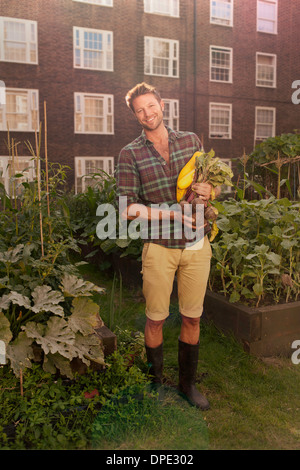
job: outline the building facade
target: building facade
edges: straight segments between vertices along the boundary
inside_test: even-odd
[[[8,186],[10,156],[6,145],[8,128],[10,137],[17,143],[17,161],[20,169],[27,167],[30,157],[26,142],[30,141],[34,146],[36,130],[44,129],[46,106],[48,160],[70,166],[69,182],[76,192],[83,191],[90,180],[81,176],[103,169],[112,174],[120,149],[140,133],[140,129],[133,115],[127,108],[124,98],[128,90],[137,83],[145,81],[157,87],[166,103],[165,122],[175,129],[195,131],[202,140],[206,151],[213,148],[219,157],[231,161],[253,150],[254,145],[265,138],[300,128],[300,106],[292,102],[293,84],[300,80],[300,0],[43,0],[0,0],[0,162],[3,182]],[[33,177],[34,171],[28,169],[28,178]]]

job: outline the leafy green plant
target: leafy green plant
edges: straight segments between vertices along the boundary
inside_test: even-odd
[[[6,354],[16,375],[28,367],[32,367],[32,359],[43,357],[43,366],[45,370],[54,373],[58,370],[69,378],[73,376],[70,363],[73,358],[78,357],[89,366],[91,361],[104,364],[104,358],[102,346],[94,334],[94,328],[102,323],[99,316],[99,306],[86,296],[92,296],[93,291],[101,291],[101,289],[89,282],[78,278],[73,275],[65,274],[60,287],[60,291],[54,290],[49,286],[45,285],[35,287],[29,297],[13,291],[3,295],[0,300],[0,337],[7,345]],[[72,302],[67,302],[69,297]]]
[[[241,160],[244,172],[244,180],[245,184],[244,189],[247,189],[247,194],[253,197],[249,188],[260,193],[271,193],[278,199],[282,197],[286,197],[295,200],[300,197],[300,133],[296,131],[293,133],[288,133],[269,138],[257,145],[252,153],[247,157],[245,163],[245,154]]]
[[[102,322],[99,313],[99,306],[91,298],[95,292],[102,292],[102,289],[89,282],[83,280],[79,274],[78,267],[70,261],[70,252],[79,251],[78,243],[73,234],[70,213],[65,197],[65,185],[67,168],[58,164],[50,164],[44,161],[44,170],[38,171],[36,180],[31,182],[22,182],[22,191],[14,191],[12,195],[6,194],[2,185],[2,208],[0,215],[0,338],[6,345],[6,355],[16,375],[22,374],[36,360],[42,361],[44,369],[55,373],[57,369],[70,378],[73,374],[70,363],[73,358],[80,358],[85,364],[90,365],[90,361],[104,363],[102,346],[94,334],[94,327]],[[38,170],[41,163],[41,131],[34,150],[30,142],[26,143]],[[8,145],[12,154],[17,155],[17,145],[8,138]],[[13,184],[16,177],[13,171]]]
[[[91,436],[94,423],[103,406],[115,395],[139,387],[144,387],[148,382],[148,377],[135,364],[128,368],[128,363],[121,352],[117,351],[106,359],[106,368],[100,373],[89,369],[85,375],[75,375],[70,381],[56,376],[43,369],[40,364],[33,364],[31,369],[25,369],[23,376],[23,394],[20,396],[20,386],[17,378],[7,366],[0,368],[0,379],[1,383],[0,394],[1,406],[0,429],[0,449],[40,449],[44,450],[65,449],[89,449],[91,445]]]
[[[268,199],[264,199],[257,201],[238,201],[231,199],[222,202],[214,201],[219,213],[217,224],[221,232],[212,245],[213,253],[212,266],[210,280],[210,289],[224,294],[232,302],[241,301],[249,305],[253,304],[286,302],[298,299],[300,284],[299,272],[300,272],[299,244],[300,222],[300,203],[292,202],[287,199],[277,199],[273,196]]]

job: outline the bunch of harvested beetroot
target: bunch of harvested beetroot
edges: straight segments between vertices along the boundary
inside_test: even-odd
[[[205,204],[204,215],[206,221],[212,222],[212,229],[210,239],[212,242],[218,231],[216,220],[218,213],[217,209],[211,205],[209,201],[205,201],[199,197],[193,190],[192,187],[196,182],[201,183],[208,183],[212,185],[212,192],[211,199],[214,200],[214,188],[223,185],[232,186],[232,180],[233,174],[230,167],[218,157],[215,157],[215,153],[212,149],[209,153],[201,152],[195,152],[193,156],[181,171],[177,181],[177,202],[179,202],[182,207],[186,204],[192,204],[192,212],[195,213],[197,204]]]

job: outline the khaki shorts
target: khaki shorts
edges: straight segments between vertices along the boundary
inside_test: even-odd
[[[212,253],[210,243],[206,235],[203,246],[200,250],[170,249],[154,243],[145,243],[143,248],[142,259],[143,291],[146,302],[146,316],[150,319],[156,321],[163,320],[169,316],[170,297],[173,289],[173,284],[175,273],[177,274],[177,284],[180,314],[192,318],[197,318],[201,316],[203,311],[203,303],[208,281]]]

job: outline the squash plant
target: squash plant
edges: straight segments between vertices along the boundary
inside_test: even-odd
[[[224,202],[213,201],[219,212],[217,222],[220,232],[212,246],[213,255],[211,272],[209,284],[210,289],[224,294],[232,302],[240,301],[251,306],[286,302],[298,300],[300,290],[300,203],[290,201],[286,199],[277,199],[273,196],[268,199],[263,199],[256,201],[237,201],[232,198]]]
[[[23,180],[24,174],[15,174],[11,181],[18,190],[14,192],[14,197],[6,193],[3,185],[0,186],[1,205],[0,216],[0,340],[6,344],[6,358],[17,376],[27,367],[31,367],[34,360],[42,360],[44,369],[53,373],[58,369],[64,375],[72,377],[70,362],[73,358],[79,358],[89,366],[91,360],[104,364],[103,348],[93,333],[95,326],[100,326],[102,321],[99,315],[99,305],[94,302],[92,296],[103,289],[83,280],[79,274],[78,267],[70,261],[70,252],[79,250],[77,241],[73,236],[70,213],[65,197],[65,185],[67,167],[52,163],[46,173],[43,169],[38,179],[30,183]],[[32,147],[28,145],[35,161],[39,160],[39,146],[35,155]],[[16,147],[9,143],[10,148],[16,153]]]

